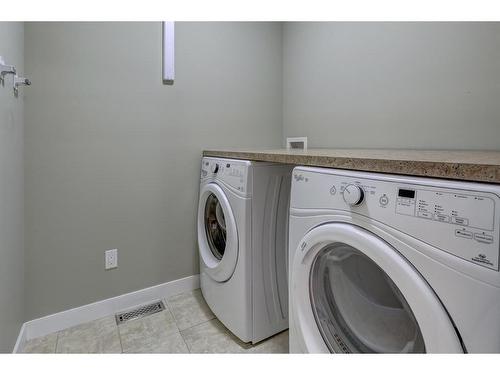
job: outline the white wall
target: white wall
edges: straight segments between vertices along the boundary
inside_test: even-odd
[[[310,147],[355,148],[475,149],[486,150],[500,150],[500,23],[326,23],[288,23],[284,26],[283,83],[283,118],[284,136],[308,136]]]
[[[176,80],[172,87],[161,83],[161,23],[27,23],[25,32],[26,52],[26,68],[34,83],[26,92],[26,261],[27,319],[33,318],[198,273],[198,263],[195,222],[198,196],[199,166],[202,149],[208,148],[245,147],[276,147],[280,145],[282,131],[281,82],[281,24],[274,23],[176,23]],[[104,271],[104,250],[119,248],[119,269]]]
[[[7,75],[4,86],[0,86],[0,352],[11,352],[24,319],[24,277],[23,264],[24,260],[23,235],[23,130],[24,123],[23,114],[23,89],[17,99],[13,96],[12,83],[12,75]],[[14,23],[0,22],[0,54],[8,64],[15,65],[19,73],[24,73],[24,53],[23,49],[24,37],[23,23]]]

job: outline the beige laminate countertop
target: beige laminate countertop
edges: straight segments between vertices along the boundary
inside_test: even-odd
[[[500,151],[443,151],[409,150],[357,149],[320,149],[296,150],[274,149],[272,150],[205,150],[202,156],[207,156],[272,162],[298,165],[324,167],[397,174],[494,183],[500,183]]]

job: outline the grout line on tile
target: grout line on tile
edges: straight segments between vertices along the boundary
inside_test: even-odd
[[[120,341],[121,352],[123,355],[124,351],[122,341],[120,329],[119,328],[117,324],[116,327],[118,333],[119,343]]]
[[[56,341],[54,347],[54,354],[58,353],[57,352],[57,347],[59,338],[59,334],[57,331],[56,337]]]
[[[181,333],[187,330],[191,329],[200,325],[216,319],[218,318],[214,316],[214,317],[205,321],[201,322],[189,327],[182,330],[179,329],[179,326],[178,328]],[[224,325],[223,324],[224,330],[228,330]],[[175,318],[174,319],[175,321]],[[177,322],[176,323],[177,325]]]
[[[191,352],[191,348],[186,341],[178,324],[177,320],[176,320],[172,310],[168,303],[167,298],[163,298],[165,299],[163,300],[166,308],[170,313],[173,321],[176,327],[179,334],[185,345],[188,350],[189,353],[193,353]]]
[[[202,322],[198,323],[195,324],[182,330],[180,328],[177,320],[171,308],[168,304],[168,303],[165,298],[165,300],[164,301],[170,312],[177,327],[179,331],[180,332],[181,332],[207,322],[217,318],[211,309],[210,311],[212,313],[213,317]],[[225,326],[223,327],[227,329]]]
[[[56,343],[54,353],[57,354],[57,351],[59,343],[59,336],[61,331],[58,331],[57,334],[56,339]]]
[[[122,341],[121,334],[118,324],[117,325],[115,318],[114,320],[115,315],[109,315],[109,317],[113,318],[114,322],[117,332],[120,345],[121,350],[121,354],[125,353],[124,352]]]
[[[162,300],[164,303],[165,307],[171,314],[173,317],[173,313],[171,307],[170,308],[168,301],[167,303],[167,299],[166,297]]]
[[[178,331],[179,334],[185,345],[188,350],[189,353],[192,353],[191,348],[186,341],[183,335],[182,334],[182,330],[181,332],[178,326],[177,327],[177,322],[176,324]]]

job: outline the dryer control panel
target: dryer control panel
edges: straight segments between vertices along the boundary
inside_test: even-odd
[[[291,207],[313,209],[331,209],[349,211],[383,223],[442,250],[483,267],[499,271],[500,194],[500,187],[493,185],[412,177],[386,176],[386,175],[315,168],[296,168],[293,173]],[[346,187],[352,191],[352,185],[362,190],[363,200],[355,206],[347,204],[343,196]]]
[[[201,175],[200,177],[202,182],[209,180],[219,181],[232,188],[237,192],[246,195],[251,194],[251,184],[249,184],[251,178],[249,170],[250,162],[241,160],[214,158],[204,157],[202,160],[201,171]]]
[[[483,196],[479,193],[475,194],[467,194],[467,192],[434,190],[418,188],[413,189],[405,188],[399,188],[397,193],[396,202],[396,213],[404,215],[414,216],[423,219],[427,219],[481,230],[492,231],[494,224],[494,216],[495,202],[492,198]]]

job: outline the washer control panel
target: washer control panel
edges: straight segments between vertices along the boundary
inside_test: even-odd
[[[499,271],[500,227],[500,187],[486,184],[450,181],[413,177],[405,177],[357,172],[300,167],[294,170],[292,178],[291,208],[330,209],[348,211],[381,222],[444,251],[483,267]],[[352,195],[358,190],[362,192],[363,200],[357,205],[350,204],[353,200]]]
[[[214,180],[218,180],[228,185],[237,191],[246,194],[250,193],[248,184],[249,180],[249,171],[248,173],[249,162],[245,161],[229,159],[211,158],[206,157],[202,159],[201,172],[201,181],[209,179]]]

